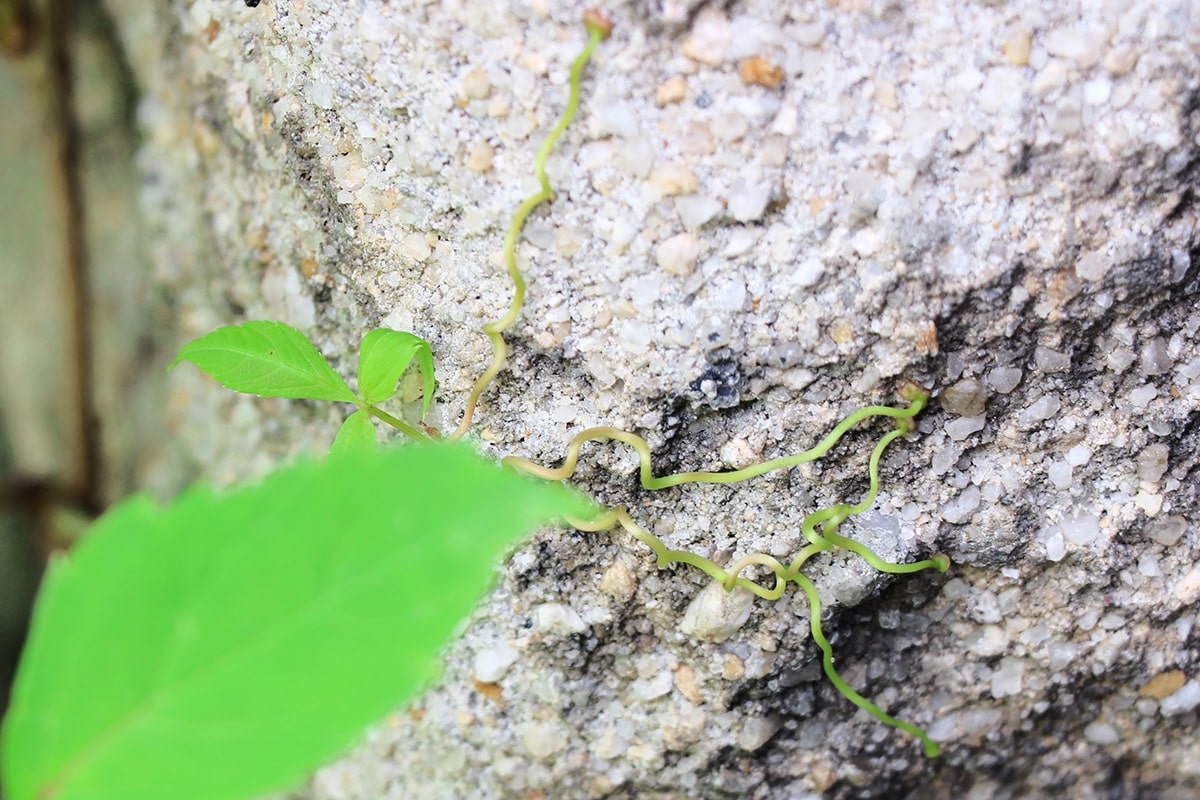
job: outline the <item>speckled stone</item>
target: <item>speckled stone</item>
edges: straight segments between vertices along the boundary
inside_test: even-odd
[[[770,457],[803,451],[854,408],[891,402],[902,378],[938,389],[968,378],[988,390],[982,428],[935,402],[883,458],[876,520],[848,520],[841,529],[895,562],[948,554],[952,573],[882,577],[848,552],[821,553],[805,565],[827,606],[823,621],[849,684],[942,739],[943,758],[925,763],[912,739],[857,711],[822,681],[802,596],[756,602],[722,642],[687,633],[681,621],[713,583],[685,566],[659,571],[647,550],[626,534],[539,532],[507,561],[499,584],[446,653],[442,680],[312,783],[306,798],[891,797],[1197,796],[1194,689],[1166,703],[1137,693],[1152,676],[1175,669],[1196,681],[1199,583],[1194,419],[1200,408],[1200,217],[1191,197],[1199,158],[1196,63],[1200,18],[1188,0],[899,4],[618,0],[605,9],[616,25],[584,76],[581,114],[546,164],[555,200],[534,212],[516,251],[530,288],[510,340],[510,369],[482,398],[479,447],[556,464],[582,425],[621,425],[645,436],[661,471],[714,469],[748,451]],[[349,378],[361,334],[386,320],[433,342],[440,389],[428,423],[451,428],[492,352],[480,326],[507,309],[513,290],[498,256],[512,209],[536,187],[532,157],[564,105],[568,67],[585,40],[576,0],[367,0],[351,13],[333,1],[174,4],[107,0],[142,94],[141,241],[182,339],[243,318],[297,323]],[[741,485],[638,491],[635,459],[620,444],[587,444],[575,485],[607,503],[621,504],[668,543],[725,563],[753,551],[794,557],[805,513],[861,496],[866,446],[890,425],[880,420],[817,463]],[[342,409],[235,396],[182,369],[169,375],[172,436],[221,485],[330,443]],[[522,654],[503,676],[502,708],[474,689],[474,654],[502,641]],[[785,73],[779,88],[743,84],[738,65],[757,56]],[[693,668],[703,721],[673,680],[681,663]],[[696,184],[656,180],[668,164],[686,169]]]

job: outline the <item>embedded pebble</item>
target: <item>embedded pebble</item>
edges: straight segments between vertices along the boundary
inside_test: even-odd
[[[937,451],[933,456],[931,462],[931,467],[934,474],[939,475],[943,474],[954,465],[962,454],[962,450],[954,446],[948,446]]]
[[[993,389],[1001,394],[1007,394],[1013,391],[1022,380],[1022,372],[1019,368],[1005,367],[996,367],[988,372],[986,379],[988,385]]]
[[[619,559],[611,564],[602,575],[600,585],[601,590],[615,599],[622,602],[628,602],[633,596],[637,588],[637,582],[632,571]]]
[[[1145,384],[1132,390],[1129,394],[1129,401],[1132,406],[1136,408],[1145,408],[1158,394],[1158,388],[1151,384]]]
[[[1017,29],[1011,32],[1003,46],[1002,50],[1009,63],[1015,66],[1024,66],[1028,64],[1032,45],[1032,37],[1028,31],[1021,29]]]
[[[674,683],[672,673],[665,668],[647,677],[635,679],[630,685],[630,692],[638,700],[644,702],[663,696],[670,692]]]
[[[1159,700],[1169,697],[1183,687],[1187,681],[1185,673],[1177,669],[1162,672],[1156,675],[1137,691],[1143,697]]]
[[[1061,561],[1065,556],[1066,551],[1064,538],[1060,526],[1052,526],[1051,528],[1043,530],[1040,535],[1044,545],[1047,559],[1053,562]]]
[[[988,624],[982,626],[973,637],[966,642],[966,646],[974,653],[983,657],[991,657],[1002,654],[1009,646],[1009,636],[1002,626],[994,624]]]
[[[814,285],[819,282],[825,270],[825,266],[821,260],[815,257],[806,259],[798,264],[793,273],[793,278],[800,287],[809,287]]]
[[[613,162],[615,167],[637,178],[643,178],[650,174],[655,158],[654,145],[648,140],[641,137],[634,137],[627,140],[622,148],[618,150]]]
[[[609,726],[592,743],[590,751],[595,757],[604,760],[610,760],[624,754],[630,743],[618,732],[614,726]]]
[[[494,683],[502,679],[509,669],[519,659],[519,651],[507,644],[500,644],[478,651],[475,656],[473,663],[473,671],[476,679],[485,683]]]
[[[641,320],[627,319],[622,320],[618,328],[618,337],[625,350],[631,353],[644,353],[648,351],[651,343],[651,330],[649,324]]]
[[[991,693],[992,697],[996,699],[1020,694],[1022,690],[1025,668],[1024,660],[1013,657],[1004,657],[992,676]]]
[[[766,183],[748,183],[741,179],[736,179],[732,185],[728,201],[728,210],[733,219],[739,222],[750,222],[759,220],[764,214],[769,201],[771,189],[770,185]]]
[[[1167,373],[1173,368],[1174,364],[1168,353],[1165,339],[1156,336],[1144,345],[1141,356],[1141,372],[1147,376],[1155,376]]]
[[[1154,520],[1148,523],[1145,529],[1146,535],[1152,540],[1166,547],[1173,547],[1179,543],[1188,527],[1188,521],[1181,515],[1169,515]]]
[[[1021,411],[1018,415],[1018,422],[1023,427],[1029,427],[1054,417],[1061,408],[1062,402],[1056,395],[1043,395]]]
[[[467,72],[464,76],[460,85],[460,97],[469,100],[477,100],[486,99],[491,93],[491,84],[484,70],[477,67]]]
[[[1070,360],[1069,356],[1063,353],[1042,347],[1035,348],[1035,362],[1039,370],[1044,373],[1057,373],[1066,371],[1070,366]]]
[[[543,603],[536,607],[533,614],[535,625],[538,631],[547,634],[562,636],[585,632],[590,628],[580,615],[574,609],[567,605],[559,603]]]
[[[953,441],[960,441],[981,430],[985,427],[986,418],[983,415],[972,417],[961,417],[947,422],[944,427],[947,433]]]
[[[1083,445],[1076,445],[1069,449],[1066,455],[1066,462],[1072,466],[1082,466],[1088,464],[1093,454],[1091,449]]]
[[[686,81],[681,77],[676,77],[668,80],[662,84],[656,89],[655,96],[656,105],[663,107],[681,102],[685,98],[687,86]]]
[[[693,704],[698,705],[703,702],[703,696],[697,682],[695,670],[687,664],[682,664],[673,671],[673,679],[675,687]]]
[[[400,244],[400,249],[403,254],[418,262],[424,262],[429,258],[432,252],[424,234],[418,233],[412,233],[403,238]]]
[[[685,750],[699,741],[703,737],[708,718],[707,712],[691,704],[678,709],[667,716],[662,727],[663,740],[668,750],[679,751]]]
[[[1098,78],[1086,82],[1084,85],[1084,100],[1090,105],[1096,106],[1105,104],[1111,96],[1112,86],[1111,81],[1106,78]]]
[[[534,721],[522,724],[519,728],[519,734],[522,742],[534,758],[544,759],[561,752],[568,744],[569,738],[561,725],[550,721]]]
[[[1102,252],[1090,251],[1080,256],[1075,265],[1076,274],[1082,279],[1093,282],[1099,282],[1107,275],[1111,265],[1110,260]]]
[[[660,243],[655,248],[655,258],[659,267],[672,274],[683,276],[689,275],[694,271],[700,252],[700,240],[693,234],[688,232],[675,235]]]
[[[654,168],[650,173],[649,178],[650,184],[659,197],[665,197],[693,193],[697,187],[697,180],[693,172],[685,166],[678,164],[668,164]]]
[[[755,56],[739,63],[739,76],[743,84],[748,86],[755,85],[769,89],[777,89],[782,85],[784,78],[784,72],[782,68],[759,56]]]
[[[680,629],[685,633],[703,640],[718,642],[727,640],[747,622],[754,604],[754,595],[745,589],[736,588],[731,592],[725,590],[719,583],[709,582],[690,602],[680,623]]]
[[[1073,483],[1073,469],[1071,465],[1065,462],[1059,461],[1055,461],[1048,467],[1047,474],[1050,482],[1058,488],[1069,488]]]
[[[723,206],[717,200],[705,195],[688,194],[677,197],[675,201],[676,209],[685,228],[690,231],[699,229],[712,220],[723,210]]]
[[[987,390],[983,383],[974,379],[962,379],[944,390],[939,397],[941,405],[946,412],[963,417],[976,417],[983,414],[988,396]]]
[[[823,42],[827,35],[827,27],[826,23],[820,22],[813,22],[794,26],[791,30],[792,37],[799,44],[808,47],[815,47]]]
[[[1075,659],[1079,653],[1079,645],[1072,642],[1051,642],[1047,647],[1047,653],[1049,657],[1048,666],[1051,672],[1056,673],[1064,671]]]
[[[1159,482],[1168,468],[1169,448],[1165,443],[1155,443],[1146,447],[1138,454],[1136,473],[1140,480],[1153,484]]]
[[[1100,535],[1099,516],[1095,513],[1085,509],[1077,508],[1074,512],[1062,520],[1061,525],[1063,533],[1069,541],[1077,545],[1087,545],[1094,541]]]
[[[750,752],[757,750],[767,743],[781,727],[777,719],[769,717],[751,717],[745,721],[737,737],[738,748]]]
[[[1163,716],[1170,717],[1189,712],[1200,706],[1200,681],[1192,680],[1170,696],[1160,701],[1160,710]]]
[[[732,29],[726,15],[707,6],[697,14],[691,32],[682,45],[682,53],[690,59],[711,65],[718,65],[723,61],[732,39]]]
[[[1120,741],[1120,736],[1116,729],[1110,724],[1102,722],[1093,722],[1084,727],[1084,736],[1088,741],[1098,745],[1109,745],[1114,744]]]
[[[728,143],[738,142],[748,133],[749,125],[745,117],[740,114],[730,113],[715,117],[710,124],[710,130],[717,138]]]
[[[1106,70],[1116,77],[1124,76],[1131,72],[1137,64],[1140,54],[1132,47],[1119,47],[1106,54],[1103,60],[1103,64]]]
[[[941,515],[944,520],[952,524],[960,524],[969,520],[980,506],[981,494],[979,487],[971,484],[955,499],[942,506]]]
[[[476,172],[486,172],[492,168],[494,159],[494,149],[485,140],[479,139],[472,142],[468,147],[466,163],[467,167]]]

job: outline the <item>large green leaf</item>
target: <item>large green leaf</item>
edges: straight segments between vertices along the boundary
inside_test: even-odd
[[[105,515],[72,553],[53,564],[42,588],[0,744],[0,771],[7,800],[230,800],[282,788],[351,744],[363,728],[417,691],[433,674],[432,657],[493,579],[493,558],[519,535],[557,515],[587,513],[580,498],[561,487],[532,481],[482,460],[461,445],[427,444],[370,454],[349,452],[323,463],[300,463],[269,476],[256,486],[222,494],[194,487],[164,510],[143,497],[124,502]]]
[[[366,402],[376,404],[386,401],[396,393],[398,382],[415,356],[423,381],[423,404],[422,417],[427,414],[435,388],[435,380],[431,349],[426,341],[410,333],[386,329],[376,329],[365,335],[360,346],[358,372],[359,391]]]
[[[235,326],[222,327],[184,346],[171,367],[188,360],[229,389],[265,397],[299,398],[357,403],[359,399],[302,333],[282,323],[263,321],[254,321]]]

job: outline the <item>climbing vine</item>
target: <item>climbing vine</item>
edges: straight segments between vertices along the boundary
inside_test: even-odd
[[[350,391],[301,334],[277,323],[255,322],[219,329],[185,346],[177,361],[189,360],[230,388],[264,396],[313,398],[354,403],[360,408],[346,420],[335,442],[335,450],[376,446],[372,417],[417,440],[460,440],[470,432],[482,397],[505,366],[508,351],[504,333],[514,325],[525,303],[526,283],[516,260],[516,247],[530,212],[554,198],[545,162],[579,109],[582,74],[599,44],[611,34],[611,24],[598,12],[588,12],[584,19],[589,35],[586,46],[571,66],[567,105],[534,157],[534,170],[540,187],[516,208],[504,241],[503,259],[514,288],[512,299],[503,316],[482,326],[493,347],[492,361],[470,389],[459,425],[445,435],[423,422],[434,390],[433,368],[428,345],[411,334],[394,331],[374,331],[365,336],[359,356],[359,396]],[[655,477],[650,447],[644,439],[630,432],[607,426],[584,429],[568,443],[563,465],[553,469],[513,455],[501,462],[516,471],[549,481],[567,480],[574,474],[585,444],[608,440],[628,445],[637,453],[641,487],[651,491],[694,483],[735,484],[816,460],[828,454],[852,428],[875,418],[892,419],[893,425],[875,442],[867,463],[868,491],[857,504],[840,503],[808,513],[800,528],[807,544],[787,562],[765,553],[748,553],[724,568],[699,553],[670,548],[622,507],[601,508],[589,516],[566,516],[567,522],[583,532],[622,529],[654,551],[659,568],[682,562],[702,571],[729,591],[740,587],[768,600],[782,597],[789,583],[795,583],[809,600],[811,636],[821,651],[825,674],[842,695],[886,724],[908,732],[921,740],[926,756],[936,757],[940,748],[921,728],[893,717],[849,686],[835,668],[832,648],[821,627],[822,605],[815,584],[802,571],[812,557],[838,548],[856,554],[881,573],[904,574],[930,569],[945,572],[950,561],[943,555],[907,564],[887,562],[858,541],[837,532],[842,522],[871,508],[880,488],[879,465],[886,448],[913,429],[913,420],[927,404],[929,393],[911,381],[898,388],[905,406],[868,406],[849,415],[815,445],[805,451],[729,472],[688,472]],[[415,357],[424,383],[422,419],[415,426],[378,408],[395,394],[397,383]],[[318,389],[288,381],[268,386],[244,380],[246,366],[253,361],[275,378],[300,359],[304,364],[304,381],[311,381],[311,370],[321,372]],[[768,576],[763,583],[749,576],[753,567]],[[323,366],[314,368],[314,356]]]

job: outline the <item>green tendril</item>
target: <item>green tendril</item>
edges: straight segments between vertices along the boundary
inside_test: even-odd
[[[502,334],[516,322],[525,299],[526,283],[517,264],[516,249],[519,238],[529,214],[542,203],[552,200],[553,194],[546,171],[546,162],[552,150],[573,119],[579,106],[581,76],[596,47],[608,35],[602,28],[588,23],[589,39],[585,48],[572,64],[569,80],[569,93],[567,105],[535,156],[535,171],[540,189],[525,199],[517,208],[505,238],[503,254],[508,273],[514,284],[513,298],[506,314],[499,319],[486,324],[482,329],[493,345],[493,357],[490,365],[476,382],[470,392],[461,422],[457,428],[449,437],[450,441],[458,440],[468,432],[478,403],[483,393],[503,368],[507,354],[507,346]]]
[[[868,465],[869,488],[865,497],[856,505],[841,503],[809,513],[801,524],[801,531],[808,543],[787,566],[769,554],[753,553],[740,557],[726,570],[710,560],[690,551],[673,549],[633,520],[622,506],[605,510],[591,520],[567,519],[576,528],[587,531],[607,530],[618,525],[653,551],[660,569],[675,563],[687,563],[710,576],[727,590],[742,588],[771,601],[784,595],[788,581],[795,581],[810,603],[810,623],[813,639],[821,650],[823,668],[830,681],[841,694],[885,724],[907,732],[921,740],[926,756],[936,757],[941,749],[922,729],[891,716],[850,687],[835,669],[832,648],[821,629],[820,619],[822,606],[814,583],[800,571],[811,557],[838,547],[859,555],[878,572],[905,574],[932,568],[944,573],[950,562],[944,555],[905,565],[884,561],[863,544],[836,532],[843,521],[872,507],[880,487],[879,465],[886,448],[909,429],[904,424],[883,435],[873,448]],[[683,473],[663,479],[651,478],[649,447],[644,440],[631,433],[606,429],[602,436],[594,429],[574,438],[566,464],[557,470],[548,470],[525,459],[510,457],[503,462],[521,471],[549,479],[564,479],[572,475],[578,460],[578,445],[598,437],[620,441],[634,448],[641,462],[642,485],[651,490],[684,483],[717,482],[714,478],[738,473]],[[852,415],[816,446],[797,455],[764,463],[788,466],[813,460],[832,449],[852,425],[871,416],[889,416],[906,420],[924,405],[924,394],[914,397],[908,409],[874,407]],[[775,577],[770,588],[740,574],[750,566],[766,567]]]
[[[832,647],[824,635],[820,623],[822,605],[817,589],[810,579],[803,575],[799,574],[793,578],[807,596],[810,606],[810,628],[813,639],[821,650],[823,655],[822,660],[824,671],[827,677],[839,692],[857,706],[869,713],[885,724],[907,732],[919,739],[923,744],[925,755],[930,758],[938,757],[941,748],[921,728],[894,718],[858,693],[845,682],[835,668]]]

